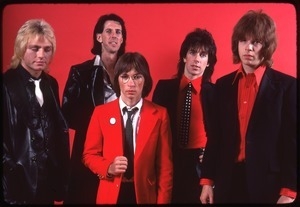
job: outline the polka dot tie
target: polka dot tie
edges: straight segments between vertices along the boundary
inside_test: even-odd
[[[186,146],[188,143],[189,135],[189,131],[191,112],[192,93],[192,85],[190,81],[188,84],[188,85],[185,98],[185,101],[184,101],[181,113],[180,125],[179,130],[180,143],[182,146]]]
[[[137,106],[130,111],[125,107],[123,109],[124,112],[127,112],[127,119],[125,129],[125,140],[124,145],[125,143],[124,150],[124,156],[127,157],[128,161],[128,166],[126,171],[124,175],[127,179],[129,179],[133,177],[134,161],[134,157],[133,138],[133,129],[132,120],[134,115],[138,110]]]

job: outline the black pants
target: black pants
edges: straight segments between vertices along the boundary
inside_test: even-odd
[[[117,204],[136,204],[136,197],[135,193],[134,182],[122,182],[121,185],[119,194]]]
[[[173,160],[174,166],[174,177],[173,186],[172,203],[177,204],[200,204],[200,195],[202,187],[199,184],[200,178],[199,176],[201,172],[201,167],[199,164],[199,149],[184,149],[182,150],[177,150],[174,154]]]
[[[233,174],[232,178],[233,176],[231,187],[229,198],[229,202],[232,203],[249,203],[247,188],[246,182],[246,178],[245,163],[243,162],[239,163],[237,163],[234,168]]]

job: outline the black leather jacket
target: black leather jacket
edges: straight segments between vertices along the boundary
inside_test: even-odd
[[[104,77],[102,66],[94,66],[94,59],[75,65],[73,65],[70,70],[69,75],[65,87],[63,95],[62,106],[62,110],[65,117],[68,123],[69,127],[77,131],[83,131],[85,134],[91,116],[95,106],[100,105],[104,103],[104,94],[103,90],[104,86],[103,75]]]
[[[53,196],[53,200],[63,200],[67,186],[67,180],[69,164],[69,137],[67,125],[60,109],[59,101],[58,84],[56,80],[48,74],[44,73],[42,75],[41,87],[44,95],[44,103],[43,107],[38,106],[33,90],[29,90],[31,86],[29,80],[29,73],[20,66],[18,68],[8,70],[3,76],[3,108],[3,163],[3,174],[2,179],[4,200],[9,203],[28,203],[35,199],[38,180],[46,178],[55,192]]]

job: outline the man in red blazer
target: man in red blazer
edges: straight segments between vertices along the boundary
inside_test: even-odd
[[[127,204],[131,203],[142,204],[157,204],[170,203],[173,183],[173,169],[171,148],[172,141],[168,114],[166,109],[149,101],[144,98],[150,93],[152,86],[152,79],[150,75],[148,63],[144,57],[138,53],[125,53],[117,62],[115,68],[116,75],[114,81],[114,86],[118,99],[109,103],[96,107],[91,118],[84,147],[83,156],[83,162],[91,171],[99,176],[100,182],[98,189],[96,204]],[[134,154],[132,163],[129,156],[123,154],[127,151],[125,137],[125,123],[127,119],[127,114],[124,110],[125,107],[127,111],[138,110],[131,117],[133,128],[133,142]],[[133,175],[126,177],[124,176],[133,166]]]

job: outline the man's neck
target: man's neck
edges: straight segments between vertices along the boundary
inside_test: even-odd
[[[117,53],[111,54],[113,53],[103,53],[101,56],[101,60],[104,66],[108,73],[113,73],[114,71],[114,67],[116,63],[117,59]]]

